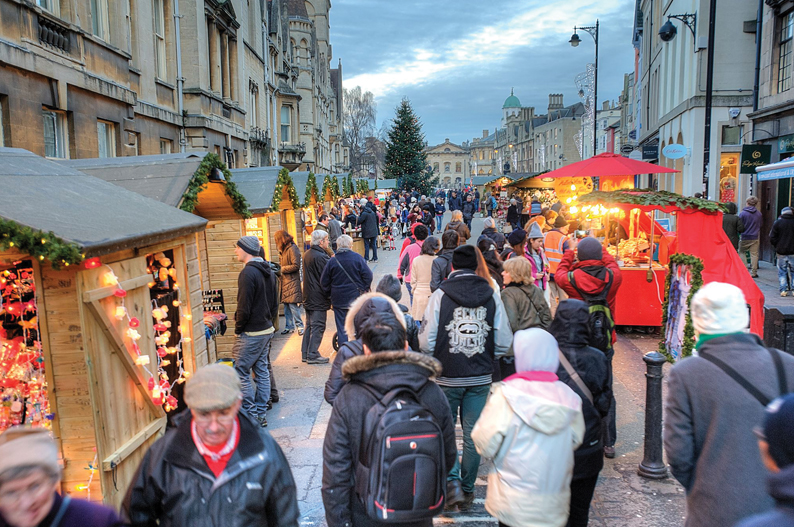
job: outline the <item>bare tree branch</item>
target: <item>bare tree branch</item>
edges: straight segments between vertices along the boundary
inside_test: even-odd
[[[362,177],[367,175],[370,167],[373,163],[371,147],[368,147],[368,139],[375,135],[376,131],[375,127],[377,110],[377,106],[374,100],[374,95],[370,92],[362,92],[361,87],[357,86],[349,90],[344,88],[344,126],[343,135],[344,143],[349,147],[351,172],[357,176]]]

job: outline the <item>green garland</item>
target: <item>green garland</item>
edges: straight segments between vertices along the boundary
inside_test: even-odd
[[[250,218],[252,215],[248,208],[248,204],[245,198],[238,190],[236,186],[232,181],[232,175],[230,171],[217,154],[209,153],[205,156],[190,181],[187,189],[183,194],[179,208],[187,212],[193,212],[199,203],[199,194],[205,189],[209,182],[209,176],[210,172],[213,168],[217,168],[221,170],[226,181],[224,185],[224,189],[226,194],[232,201],[233,210],[239,215],[244,218]]]
[[[333,184],[332,188],[334,199],[335,200],[339,198],[342,194],[340,187],[340,184],[337,176],[335,174],[332,179],[333,179]]]
[[[597,203],[622,203],[646,206],[658,206],[663,207],[674,206],[684,209],[689,208],[712,212],[726,212],[725,206],[717,202],[699,198],[689,197],[666,191],[656,191],[645,189],[628,189],[607,192],[595,191],[579,196],[577,200],[578,204]]]
[[[316,196],[318,195],[318,191],[316,183],[316,178],[314,173],[310,171],[308,176],[304,199],[304,207],[308,207],[311,203],[312,195]]]
[[[52,232],[45,232],[21,225],[13,221],[0,218],[0,250],[14,249],[41,260],[48,259],[51,263],[53,268],[57,270],[63,265],[81,264],[84,258],[79,246],[73,243],[67,242],[58,237]]]
[[[322,190],[321,192],[322,196],[322,201],[325,201],[330,191],[331,197],[331,201],[335,201],[338,196],[335,190],[335,182],[330,175],[326,175],[324,179]]]
[[[681,253],[670,255],[669,266],[665,286],[665,299],[662,308],[662,339],[659,346],[659,352],[665,356],[669,362],[673,362],[673,357],[668,351],[666,347],[665,337],[668,318],[669,298],[669,293],[671,285],[673,272],[673,265],[686,265],[690,267],[692,275],[691,288],[688,296],[686,300],[687,306],[691,306],[692,299],[696,293],[703,285],[702,272],[704,268],[703,262],[699,257]],[[695,343],[695,337],[694,328],[691,317],[691,312],[688,308],[685,318],[684,339],[680,358],[691,356]]]
[[[283,191],[285,184],[287,187],[290,199],[290,200],[295,210],[302,208],[299,198],[295,189],[294,184],[288,170],[286,168],[282,168],[279,172],[273,198],[271,205],[271,212],[278,212],[280,209],[280,204],[282,200]]]
[[[368,192],[369,188],[368,181],[363,179],[360,179],[356,181],[356,189],[358,194],[364,194]]]

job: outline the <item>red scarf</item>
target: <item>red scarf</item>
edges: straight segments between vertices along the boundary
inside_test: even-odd
[[[239,429],[240,431],[239,417],[236,417],[234,427],[227,442],[219,445],[207,445],[202,442],[196,431],[196,424],[194,420],[191,424],[191,433],[194,443],[210,469],[217,479],[221,475],[237,447],[239,443]]]

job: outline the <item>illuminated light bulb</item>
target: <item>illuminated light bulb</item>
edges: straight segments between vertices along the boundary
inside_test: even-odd
[[[566,201],[566,203],[570,204],[572,202],[572,198],[567,198]]]
[[[181,339],[185,342],[190,342],[193,340],[189,337],[184,337]]]
[[[42,238],[41,241],[42,244],[46,244],[46,239]]]
[[[150,289],[155,287],[154,286],[156,285],[155,282],[150,282],[147,284]]]
[[[166,321],[163,322],[163,324],[166,328],[170,328],[172,325],[171,321],[166,320]]]
[[[89,488],[88,485],[82,484],[75,486],[75,490],[79,492],[85,491]]]
[[[117,320],[121,320],[127,315],[127,311],[125,307],[123,306],[117,306],[115,310],[115,314],[114,315]]]
[[[111,271],[109,271],[103,275],[103,280],[106,286],[113,286],[118,285],[118,277]]]
[[[168,349],[164,347],[161,347],[157,349],[157,353],[160,358],[164,358],[168,353]]]
[[[128,328],[126,333],[127,335],[131,340],[136,341],[140,339],[141,337],[140,333],[134,329],[130,328]]]
[[[160,365],[164,367],[170,365],[171,363],[169,360],[165,359],[164,359],[160,361]]]
[[[118,289],[113,293],[115,297],[122,298],[123,298],[127,296],[127,291],[123,289]]]
[[[44,256],[42,254],[41,256],[40,254],[39,259],[43,261],[44,260]]]
[[[578,207],[574,206],[573,205],[570,209],[570,212],[573,214],[577,214],[579,211]]]
[[[174,300],[172,303],[172,304],[174,307],[178,307],[182,304],[181,303],[179,300]]]
[[[166,327],[164,324],[160,323],[153,325],[155,331],[161,332],[165,332],[167,328]]]
[[[571,186],[571,191],[575,191],[576,190],[576,186],[577,185],[573,184]]]
[[[187,320],[192,320],[192,314],[188,313],[188,314],[181,315]]]
[[[139,327],[140,323],[139,319],[135,317],[134,317],[129,320],[129,327],[134,328],[135,328]]]
[[[139,366],[144,366],[149,364],[150,363],[150,359],[148,355],[142,355],[135,358],[135,364]]]
[[[15,245],[15,244],[13,241],[9,243],[9,245],[10,247],[14,247]]]

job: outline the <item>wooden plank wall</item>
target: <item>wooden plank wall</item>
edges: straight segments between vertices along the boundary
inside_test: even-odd
[[[193,333],[193,345],[196,368],[215,362],[210,357],[203,321],[203,310],[202,293],[203,289],[198,246],[195,236],[185,238],[185,253],[187,272],[187,284],[190,302],[188,309],[192,317]],[[204,237],[202,232],[200,238]]]
[[[222,289],[223,291],[226,313],[230,320],[228,324],[229,328],[225,336],[216,336],[217,358],[231,357],[234,341],[233,320],[237,304],[237,278],[244,265],[237,261],[234,249],[234,244],[243,234],[243,220],[236,218],[209,222],[205,234],[207,257],[207,273],[209,277],[209,289]]]

